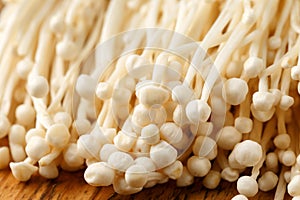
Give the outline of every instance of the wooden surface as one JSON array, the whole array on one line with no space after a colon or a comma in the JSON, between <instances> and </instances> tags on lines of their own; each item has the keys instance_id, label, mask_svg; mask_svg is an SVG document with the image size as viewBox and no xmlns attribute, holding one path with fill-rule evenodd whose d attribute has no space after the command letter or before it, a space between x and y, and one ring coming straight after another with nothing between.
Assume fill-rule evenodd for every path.
<instances>
[{"instance_id":1,"label":"wooden surface","mask_svg":"<svg viewBox=\"0 0 300 200\"><path fill-rule=\"evenodd\" d=\"M77 199L99 199L103 200L108 199L112 200L123 199L127 200L132 199L144 199L142 200L151 199L176 199L180 200L189 199L219 199L224 200L231 199L236 193L236 184L231 184L223 181L216 190L208 190L203 187L200 179L196 179L195 183L191 186L183 188L177 188L174 181L171 181L165 184L158 185L149 189L145 189L141 192L130 196L122 196L115 193L111 187L93 187L86 184L83 178L83 172L69 173L65 172L61 172L59 178L52 180L47 180L39 176L33 176L31 180L25 183L20 183L14 179L9 170L0 171L0 200L15 199L68 199L72 200ZM265 200L269 199L273 199L274 191L268 193L260 192L256 197L250 199L261 199ZM290 199L286 195L286 199Z\"/></svg>"}]
</instances>

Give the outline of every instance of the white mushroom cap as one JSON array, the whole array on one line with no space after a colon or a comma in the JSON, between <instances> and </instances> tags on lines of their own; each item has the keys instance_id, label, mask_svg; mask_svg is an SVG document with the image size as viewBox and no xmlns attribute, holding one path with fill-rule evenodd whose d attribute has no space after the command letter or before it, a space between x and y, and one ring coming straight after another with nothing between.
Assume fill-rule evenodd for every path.
<instances>
[{"instance_id":1,"label":"white mushroom cap","mask_svg":"<svg viewBox=\"0 0 300 200\"><path fill-rule=\"evenodd\" d=\"M15 115L18 123L24 126L29 126L33 124L36 117L36 112L34 108L30 105L26 104L21 104L16 108Z\"/></svg>"},{"instance_id":2,"label":"white mushroom cap","mask_svg":"<svg viewBox=\"0 0 300 200\"><path fill-rule=\"evenodd\" d=\"M60 123L64 124L67 128L71 128L70 127L72 124L72 118L70 114L66 112L57 112L54 116L54 122L56 123Z\"/></svg>"},{"instance_id":3,"label":"white mushroom cap","mask_svg":"<svg viewBox=\"0 0 300 200\"><path fill-rule=\"evenodd\" d=\"M237 144L234 148L233 153L234 151L236 161L240 164L248 167L256 165L259 162L263 155L263 151L261 145L254 141L250 140L245 140L240 143Z\"/></svg>"},{"instance_id":4,"label":"white mushroom cap","mask_svg":"<svg viewBox=\"0 0 300 200\"><path fill-rule=\"evenodd\" d=\"M196 156L205 157L209 159L209 160L213 160L217 155L217 145L215 141L209 137L205 136L198 136L195 141L193 145L193 152Z\"/></svg>"},{"instance_id":5,"label":"white mushroom cap","mask_svg":"<svg viewBox=\"0 0 300 200\"><path fill-rule=\"evenodd\" d=\"M288 134L282 133L284 134L280 134L275 137L273 141L275 146L280 149L286 149L290 146L291 140L291 138L289 134Z\"/></svg>"},{"instance_id":6,"label":"white mushroom cap","mask_svg":"<svg viewBox=\"0 0 300 200\"><path fill-rule=\"evenodd\" d=\"M105 163L103 162L97 162L88 166L84 173L84 178L87 183L93 186L108 186L112 184L115 176L115 171Z\"/></svg>"},{"instance_id":7,"label":"white mushroom cap","mask_svg":"<svg viewBox=\"0 0 300 200\"><path fill-rule=\"evenodd\" d=\"M294 98L290 96L286 95L282 95L281 100L280 98L279 106L282 110L287 111L294 103Z\"/></svg>"},{"instance_id":8,"label":"white mushroom cap","mask_svg":"<svg viewBox=\"0 0 300 200\"><path fill-rule=\"evenodd\" d=\"M281 157L281 162L286 166L290 166L294 165L296 161L296 157L295 152L291 150L286 150L288 151L284 151Z\"/></svg>"},{"instance_id":9,"label":"white mushroom cap","mask_svg":"<svg viewBox=\"0 0 300 200\"><path fill-rule=\"evenodd\" d=\"M84 135L82 134L86 134L90 131L91 127L91 124L89 120L82 118L83 119L79 118L81 119L77 119L73 122L72 127L72 128L76 130L79 136Z\"/></svg>"},{"instance_id":10,"label":"white mushroom cap","mask_svg":"<svg viewBox=\"0 0 300 200\"><path fill-rule=\"evenodd\" d=\"M110 155L113 153L118 151L118 148L113 144L104 144L100 151L100 152L99 156L101 161L103 161L107 162Z\"/></svg>"},{"instance_id":11,"label":"white mushroom cap","mask_svg":"<svg viewBox=\"0 0 300 200\"><path fill-rule=\"evenodd\" d=\"M161 139L165 140L166 141L170 144L176 144L180 142L182 140L183 136L183 132L181 128L174 123L168 122L166 123L164 123L160 128L160 135Z\"/></svg>"},{"instance_id":12,"label":"white mushroom cap","mask_svg":"<svg viewBox=\"0 0 300 200\"><path fill-rule=\"evenodd\" d=\"M250 118L246 117L237 117L234 122L234 127L241 133L250 133L253 127L253 122Z\"/></svg>"},{"instance_id":13,"label":"white mushroom cap","mask_svg":"<svg viewBox=\"0 0 300 200\"><path fill-rule=\"evenodd\" d=\"M217 141L218 146L226 150L232 150L236 144L242 140L242 135L235 127L231 126L225 126L218 132L217 137Z\"/></svg>"},{"instance_id":14,"label":"white mushroom cap","mask_svg":"<svg viewBox=\"0 0 300 200\"><path fill-rule=\"evenodd\" d=\"M16 163L12 162L9 164L13 175L16 179L20 181L24 181L24 182L29 180L34 173L38 171L38 167L37 167L25 162L20 162Z\"/></svg>"},{"instance_id":15,"label":"white mushroom cap","mask_svg":"<svg viewBox=\"0 0 300 200\"><path fill-rule=\"evenodd\" d=\"M115 152L110 155L107 162L109 166L116 170L123 172L125 172L130 166L134 164L134 161L132 157L128 154L124 152L118 152L120 151L116 152Z\"/></svg>"},{"instance_id":16,"label":"white mushroom cap","mask_svg":"<svg viewBox=\"0 0 300 200\"><path fill-rule=\"evenodd\" d=\"M222 92L222 96L224 100L228 103L232 105L238 105L244 101L248 92L248 87L247 83L243 80L238 78L232 78L227 80L226 80L223 86Z\"/></svg>"},{"instance_id":17,"label":"white mushroom cap","mask_svg":"<svg viewBox=\"0 0 300 200\"><path fill-rule=\"evenodd\" d=\"M282 42L281 38L275 35L273 36L271 36L268 41L268 47L272 50L278 49L280 46Z\"/></svg>"},{"instance_id":18,"label":"white mushroom cap","mask_svg":"<svg viewBox=\"0 0 300 200\"><path fill-rule=\"evenodd\" d=\"M251 104L251 112L255 119L256 118L258 120L262 122L265 122L271 119L274 114L276 110L275 106L274 108L273 106L270 110L266 111L262 111L258 110L254 107L254 104Z\"/></svg>"},{"instance_id":19,"label":"white mushroom cap","mask_svg":"<svg viewBox=\"0 0 300 200\"><path fill-rule=\"evenodd\" d=\"M273 169L278 167L278 158L276 153L272 152L268 153L266 156L265 163L267 168L269 169Z\"/></svg>"},{"instance_id":20,"label":"white mushroom cap","mask_svg":"<svg viewBox=\"0 0 300 200\"><path fill-rule=\"evenodd\" d=\"M97 97L101 100L106 100L112 97L113 89L111 85L109 84L111 83L105 82L101 82L97 84L96 91L95 92Z\"/></svg>"},{"instance_id":21,"label":"white mushroom cap","mask_svg":"<svg viewBox=\"0 0 300 200\"><path fill-rule=\"evenodd\" d=\"M275 173L271 171L268 171L264 173L258 180L258 185L260 190L263 191L269 191L275 188L278 182L278 177Z\"/></svg>"},{"instance_id":22,"label":"white mushroom cap","mask_svg":"<svg viewBox=\"0 0 300 200\"><path fill-rule=\"evenodd\" d=\"M56 51L57 55L61 57L65 60L72 60L77 56L79 52L79 48L77 44L75 42L68 39L67 40L63 40L57 43L56 47Z\"/></svg>"},{"instance_id":23,"label":"white mushroom cap","mask_svg":"<svg viewBox=\"0 0 300 200\"><path fill-rule=\"evenodd\" d=\"M160 139L159 128L158 129L157 125L153 124L150 124L142 128L141 135L141 139L143 139L146 143L151 145L156 144L158 143Z\"/></svg>"},{"instance_id":24,"label":"white mushroom cap","mask_svg":"<svg viewBox=\"0 0 300 200\"><path fill-rule=\"evenodd\" d=\"M117 135L114 137L113 141L116 147L121 150L123 151L127 151L131 150L135 143L137 139L136 133L132 132L127 132L119 131Z\"/></svg>"},{"instance_id":25,"label":"white mushroom cap","mask_svg":"<svg viewBox=\"0 0 300 200\"><path fill-rule=\"evenodd\" d=\"M139 157L134 160L134 163L139 165L143 165L148 172L152 172L156 170L156 167L153 161L153 160L148 157L145 157L141 156L143 157Z\"/></svg>"},{"instance_id":26,"label":"white mushroom cap","mask_svg":"<svg viewBox=\"0 0 300 200\"><path fill-rule=\"evenodd\" d=\"M132 121L133 123L142 127L143 127L151 123L151 118L149 112L151 111L148 108L141 104L140 104L136 106L135 105L132 116Z\"/></svg>"},{"instance_id":27,"label":"white mushroom cap","mask_svg":"<svg viewBox=\"0 0 300 200\"><path fill-rule=\"evenodd\" d=\"M191 185L194 181L194 175L193 177L185 166L184 165L183 170L181 175L176 181L176 185L179 187L183 187Z\"/></svg>"},{"instance_id":28,"label":"white mushroom cap","mask_svg":"<svg viewBox=\"0 0 300 200\"><path fill-rule=\"evenodd\" d=\"M165 141L160 141L158 144L151 146L150 151L150 157L153 161L157 167L159 169L163 168L171 164L176 161L177 155L177 150Z\"/></svg>"},{"instance_id":29,"label":"white mushroom cap","mask_svg":"<svg viewBox=\"0 0 300 200\"><path fill-rule=\"evenodd\" d=\"M75 87L78 94L83 98L87 100L92 100L94 98L95 92L97 85L97 81L90 76L85 74L81 74L78 78L76 83L76 87Z\"/></svg>"},{"instance_id":30,"label":"white mushroom cap","mask_svg":"<svg viewBox=\"0 0 300 200\"><path fill-rule=\"evenodd\" d=\"M16 65L17 72L19 76L21 79L26 80L28 76L34 65L34 64L31 59L30 59L27 57L18 62L17 67Z\"/></svg>"},{"instance_id":31,"label":"white mushroom cap","mask_svg":"<svg viewBox=\"0 0 300 200\"><path fill-rule=\"evenodd\" d=\"M252 197L256 195L258 191L258 185L256 181L256 180L249 176L243 176L239 178L237 182L237 189L239 193L248 197Z\"/></svg>"},{"instance_id":32,"label":"white mushroom cap","mask_svg":"<svg viewBox=\"0 0 300 200\"><path fill-rule=\"evenodd\" d=\"M201 100L197 99L198 100L193 100L188 103L186 107L186 115L187 117L192 123L197 124L200 122L206 122L209 118L211 113L211 109L209 105L205 102Z\"/></svg>"},{"instance_id":33,"label":"white mushroom cap","mask_svg":"<svg viewBox=\"0 0 300 200\"><path fill-rule=\"evenodd\" d=\"M209 160L207 158L203 157L195 156L193 156L189 158L187 162L187 168L192 175L196 177L203 177L207 175L211 168L211 164Z\"/></svg>"},{"instance_id":34,"label":"white mushroom cap","mask_svg":"<svg viewBox=\"0 0 300 200\"><path fill-rule=\"evenodd\" d=\"M63 154L63 158L65 162L68 166L76 168L84 165L84 161L83 157L80 156L78 150L77 145L75 143L71 143L64 149Z\"/></svg>"},{"instance_id":35,"label":"white mushroom cap","mask_svg":"<svg viewBox=\"0 0 300 200\"><path fill-rule=\"evenodd\" d=\"M65 28L65 23L63 17L63 15L58 13L54 15L51 18L49 23L51 31L54 33L58 34L62 34Z\"/></svg>"},{"instance_id":36,"label":"white mushroom cap","mask_svg":"<svg viewBox=\"0 0 300 200\"><path fill-rule=\"evenodd\" d=\"M146 184L147 180L147 171L143 165L135 164L134 164L127 169L125 173L125 180L126 182L129 186L137 188L142 187Z\"/></svg>"},{"instance_id":37,"label":"white mushroom cap","mask_svg":"<svg viewBox=\"0 0 300 200\"><path fill-rule=\"evenodd\" d=\"M189 120L186 115L185 106L181 105L177 105L173 113L173 121L178 125L182 127L183 126L190 123Z\"/></svg>"},{"instance_id":38,"label":"white mushroom cap","mask_svg":"<svg viewBox=\"0 0 300 200\"><path fill-rule=\"evenodd\" d=\"M45 77L36 75L31 77L30 78L27 83L27 90L30 95L37 98L42 98L46 96L48 94L49 90L48 80Z\"/></svg>"},{"instance_id":39,"label":"white mushroom cap","mask_svg":"<svg viewBox=\"0 0 300 200\"><path fill-rule=\"evenodd\" d=\"M263 69L263 60L260 58L252 56L247 59L244 64L244 74L249 78L254 78L258 76L261 72Z\"/></svg>"},{"instance_id":40,"label":"white mushroom cap","mask_svg":"<svg viewBox=\"0 0 300 200\"><path fill-rule=\"evenodd\" d=\"M53 146L58 148L62 148L66 146L68 143L70 138L70 134L68 128L63 124L55 124L50 127L49 128L46 132L46 136L45 137L47 142Z\"/></svg>"},{"instance_id":41,"label":"white mushroom cap","mask_svg":"<svg viewBox=\"0 0 300 200\"><path fill-rule=\"evenodd\" d=\"M214 170L210 170L208 174L204 177L203 182L203 184L206 188L211 189L215 189L219 184L221 180L221 177L220 172Z\"/></svg>"},{"instance_id":42,"label":"white mushroom cap","mask_svg":"<svg viewBox=\"0 0 300 200\"><path fill-rule=\"evenodd\" d=\"M45 139L37 136L36 136L32 138L31 139L27 144L25 149L26 153L31 159L39 161L37 160L39 160L44 156L50 152L50 147Z\"/></svg>"},{"instance_id":43,"label":"white mushroom cap","mask_svg":"<svg viewBox=\"0 0 300 200\"><path fill-rule=\"evenodd\" d=\"M164 88L153 85L147 85L139 89L138 94L138 98L143 105L150 107L157 104L161 105L167 102L169 98L169 92L165 89Z\"/></svg>"},{"instance_id":44,"label":"white mushroom cap","mask_svg":"<svg viewBox=\"0 0 300 200\"><path fill-rule=\"evenodd\" d=\"M300 196L300 192L299 188L300 182L300 175L297 175L293 177L289 183L287 187L287 190L289 194L290 195L294 197L295 196Z\"/></svg>"},{"instance_id":45,"label":"white mushroom cap","mask_svg":"<svg viewBox=\"0 0 300 200\"><path fill-rule=\"evenodd\" d=\"M275 103L275 99L273 94L269 92L263 92L259 91L254 93L252 98L253 102L253 105L256 110L263 111L268 111L272 108Z\"/></svg>"}]
</instances>

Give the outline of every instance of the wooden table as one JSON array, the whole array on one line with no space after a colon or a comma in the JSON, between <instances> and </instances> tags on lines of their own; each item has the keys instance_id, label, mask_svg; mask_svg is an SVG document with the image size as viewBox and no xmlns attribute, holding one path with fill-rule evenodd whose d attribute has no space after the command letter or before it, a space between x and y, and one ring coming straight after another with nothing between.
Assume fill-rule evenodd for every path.
<instances>
[{"instance_id":1,"label":"wooden table","mask_svg":"<svg viewBox=\"0 0 300 200\"><path fill-rule=\"evenodd\" d=\"M9 170L0 171L0 200L17 199L68 199L72 200L77 199L99 199L103 200L108 199L112 200L123 199L127 200L132 199L144 199L142 200L151 199L176 199L180 200L187 199L195 199L199 200L206 199L218 199L225 200L230 199L237 194L235 183L222 182L218 188L214 190L208 190L203 187L200 179L196 179L195 183L191 186L183 188L177 188L174 181L170 181L165 184L158 185L152 188L146 189L139 193L129 196L124 196L116 194L111 187L93 187L88 185L83 178L83 171L73 173L61 172L59 178L52 180L47 180L39 176L33 176L31 180L25 183L21 183L16 181ZM261 192L253 199L262 199L264 200L273 199L274 191L272 191L267 193ZM287 196L286 194L286 199L292 199Z\"/></svg>"}]
</instances>

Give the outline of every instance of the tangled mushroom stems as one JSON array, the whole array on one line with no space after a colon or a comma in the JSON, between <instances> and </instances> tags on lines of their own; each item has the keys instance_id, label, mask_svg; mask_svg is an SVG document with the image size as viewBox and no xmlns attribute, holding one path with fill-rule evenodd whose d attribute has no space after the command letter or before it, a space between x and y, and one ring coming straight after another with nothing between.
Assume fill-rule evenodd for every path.
<instances>
[{"instance_id":1,"label":"tangled mushroom stems","mask_svg":"<svg viewBox=\"0 0 300 200\"><path fill-rule=\"evenodd\" d=\"M295 199L300 199L299 101L300 84L300 0L279 1L255 0L200 1L196 0L143 0L79 0L73 1L43 0L1 1L0 9L0 140L8 140L7 146L0 146L0 169L10 167L13 175L18 181L26 181L37 174L49 179L59 177L59 169L70 171L85 169L84 178L88 184L95 186L112 186L119 194L132 194L172 179L176 181L178 187L192 185L196 177L203 177L203 185L210 190L216 188L222 179L231 182L237 182L238 195L231 198L237 200L255 196L258 192L276 189L275 199L284 199L285 191Z\"/></svg>"}]
</instances>

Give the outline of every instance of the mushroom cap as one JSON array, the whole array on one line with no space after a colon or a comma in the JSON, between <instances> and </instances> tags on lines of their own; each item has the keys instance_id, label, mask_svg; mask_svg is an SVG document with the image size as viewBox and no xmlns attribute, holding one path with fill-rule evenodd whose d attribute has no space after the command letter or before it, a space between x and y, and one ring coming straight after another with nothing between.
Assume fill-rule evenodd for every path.
<instances>
[{"instance_id":1,"label":"mushroom cap","mask_svg":"<svg viewBox=\"0 0 300 200\"><path fill-rule=\"evenodd\" d=\"M248 197L252 197L256 195L258 191L258 184L255 179L249 176L243 176L239 178L237 182L237 189L239 193Z\"/></svg>"},{"instance_id":2,"label":"mushroom cap","mask_svg":"<svg viewBox=\"0 0 300 200\"><path fill-rule=\"evenodd\" d=\"M232 105L238 105L242 103L245 99L248 92L248 87L247 82L241 79L237 78L231 78L227 80L226 80L223 86L222 91L222 96L224 100L228 103Z\"/></svg>"},{"instance_id":3,"label":"mushroom cap","mask_svg":"<svg viewBox=\"0 0 300 200\"><path fill-rule=\"evenodd\" d=\"M263 156L263 151L261 145L254 141L250 140L245 140L236 145L233 151L234 151L236 161L240 164L247 167L253 166L257 164Z\"/></svg>"},{"instance_id":4,"label":"mushroom cap","mask_svg":"<svg viewBox=\"0 0 300 200\"><path fill-rule=\"evenodd\" d=\"M88 166L84 173L84 178L87 183L93 186L108 186L112 184L115 177L115 172L113 168L109 167L106 163L102 162L97 162Z\"/></svg>"}]
</instances>

